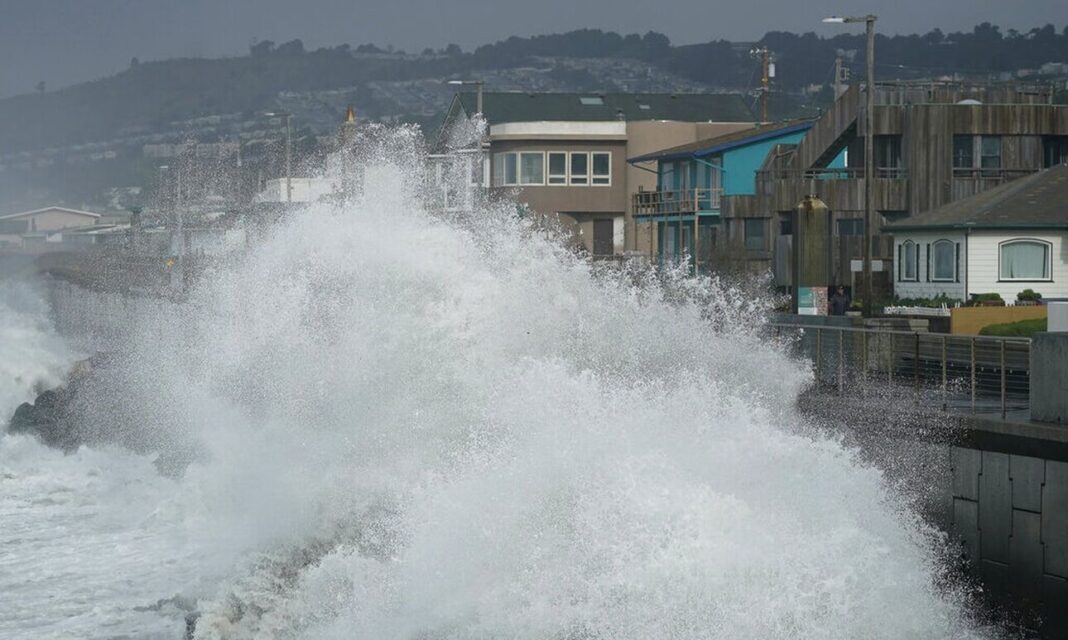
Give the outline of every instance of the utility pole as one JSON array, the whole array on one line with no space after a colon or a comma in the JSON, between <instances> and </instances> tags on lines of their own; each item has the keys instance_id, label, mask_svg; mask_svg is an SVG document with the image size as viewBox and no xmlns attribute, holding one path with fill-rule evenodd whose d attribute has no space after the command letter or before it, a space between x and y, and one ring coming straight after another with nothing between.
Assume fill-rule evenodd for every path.
<instances>
[{"instance_id":1,"label":"utility pole","mask_svg":"<svg viewBox=\"0 0 1068 640\"><path fill-rule=\"evenodd\" d=\"M768 104L770 89L770 81L774 74L774 70L770 58L770 52L767 46L761 46L751 50L751 55L759 55L761 59L761 123L768 123Z\"/></svg>"},{"instance_id":2,"label":"utility pole","mask_svg":"<svg viewBox=\"0 0 1068 640\"><path fill-rule=\"evenodd\" d=\"M834 93L834 100L838 99L842 93L842 59L841 55L836 55L834 67L834 79L833 83Z\"/></svg>"},{"instance_id":3,"label":"utility pole","mask_svg":"<svg viewBox=\"0 0 1068 640\"><path fill-rule=\"evenodd\" d=\"M287 112L269 112L265 114L268 117L279 117L284 118L285 124L285 169L286 191L286 199L287 203L292 203L291 164L291 122L292 114Z\"/></svg>"}]
</instances>

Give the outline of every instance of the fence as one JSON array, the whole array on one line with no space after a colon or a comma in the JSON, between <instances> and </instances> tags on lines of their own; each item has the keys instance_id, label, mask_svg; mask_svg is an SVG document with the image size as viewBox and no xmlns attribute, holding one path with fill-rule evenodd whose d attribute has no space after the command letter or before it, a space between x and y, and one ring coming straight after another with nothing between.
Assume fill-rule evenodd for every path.
<instances>
[{"instance_id":1,"label":"fence","mask_svg":"<svg viewBox=\"0 0 1068 640\"><path fill-rule=\"evenodd\" d=\"M895 390L934 391L940 395L943 410L998 411L1004 419L1009 411L1029 410L1030 372L1030 339L957 335L873 328L783 324L775 323L770 326L776 338L790 340L799 355L812 359L817 383L824 388L836 388L838 393L880 384Z\"/></svg>"}]
</instances>

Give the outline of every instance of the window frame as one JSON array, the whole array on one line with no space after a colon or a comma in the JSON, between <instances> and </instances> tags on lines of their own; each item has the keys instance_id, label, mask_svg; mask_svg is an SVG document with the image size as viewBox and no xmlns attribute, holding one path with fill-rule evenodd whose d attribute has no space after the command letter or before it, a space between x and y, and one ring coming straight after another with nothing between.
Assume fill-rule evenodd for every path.
<instances>
[{"instance_id":1,"label":"window frame","mask_svg":"<svg viewBox=\"0 0 1068 640\"><path fill-rule=\"evenodd\" d=\"M568 153L568 186L590 186L591 171L589 152L581 152L573 151ZM574 168L574 158L583 156L585 164L584 173L580 174L576 174ZM581 182L576 181L577 177Z\"/></svg>"},{"instance_id":2,"label":"window frame","mask_svg":"<svg viewBox=\"0 0 1068 640\"><path fill-rule=\"evenodd\" d=\"M743 229L743 245L747 251L767 251L767 219L763 218L744 218ZM757 239L759 237L760 247L750 246L751 239ZM750 234L750 228L760 228L760 234Z\"/></svg>"},{"instance_id":3,"label":"window frame","mask_svg":"<svg viewBox=\"0 0 1068 640\"><path fill-rule=\"evenodd\" d=\"M955 241L945 238L941 238L931 243L930 271L931 275L929 279L930 282L956 282L957 274L957 249ZM938 260L938 251L940 246L948 246L950 253L951 274L947 277L940 277L937 270Z\"/></svg>"},{"instance_id":4,"label":"window frame","mask_svg":"<svg viewBox=\"0 0 1068 640\"><path fill-rule=\"evenodd\" d=\"M566 151L546 151L546 185L551 186L567 186L569 181L569 153ZM564 162L563 173L553 173L551 160L552 156L563 156ZM558 178L558 182L553 181Z\"/></svg>"},{"instance_id":5,"label":"window frame","mask_svg":"<svg viewBox=\"0 0 1068 640\"><path fill-rule=\"evenodd\" d=\"M919 270L918 266L919 252L918 250L919 244L910 239L904 241L899 244L899 255L898 282L919 282ZM914 271L911 277L907 274L909 264ZM913 252L912 260L909 260L908 253L910 247Z\"/></svg>"},{"instance_id":6,"label":"window frame","mask_svg":"<svg viewBox=\"0 0 1068 640\"><path fill-rule=\"evenodd\" d=\"M518 156L517 163L517 174L518 186L545 186L546 170L545 164L546 160L545 152L540 150L536 151L525 150L516 152ZM524 156L540 156L540 180L527 182L524 178L523 163Z\"/></svg>"},{"instance_id":7,"label":"window frame","mask_svg":"<svg viewBox=\"0 0 1068 640\"><path fill-rule=\"evenodd\" d=\"M611 186L612 178L612 153L609 151L589 151L590 158L588 162L589 176L590 181L588 186ZM607 172L602 174L596 173L595 157L602 156L607 157ZM600 183L598 180L604 180Z\"/></svg>"},{"instance_id":8,"label":"window frame","mask_svg":"<svg viewBox=\"0 0 1068 640\"><path fill-rule=\"evenodd\" d=\"M1053 251L1052 242L1036 238L1021 237L1002 241L998 243L998 282L1053 282L1053 267L1052 263ZM1043 277L1037 277L1010 278L1004 277L1002 269L1003 263L1003 251L1004 247L1017 244L1029 244L1042 246L1045 251L1044 268L1046 275Z\"/></svg>"}]
</instances>

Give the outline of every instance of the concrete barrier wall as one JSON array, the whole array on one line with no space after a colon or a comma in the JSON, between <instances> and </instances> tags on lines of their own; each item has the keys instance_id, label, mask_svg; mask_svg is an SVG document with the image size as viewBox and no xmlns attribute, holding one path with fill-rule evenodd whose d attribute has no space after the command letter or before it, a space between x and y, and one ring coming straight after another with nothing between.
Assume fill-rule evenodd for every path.
<instances>
[{"instance_id":1,"label":"concrete barrier wall","mask_svg":"<svg viewBox=\"0 0 1068 640\"><path fill-rule=\"evenodd\" d=\"M962 542L965 555L982 579L986 592L1005 603L1043 619L1042 636L1052 638L1068 635L1068 611L1063 604L1068 601L1068 508L1068 462L959 447L951 449L953 480L953 529Z\"/></svg>"},{"instance_id":2,"label":"concrete barrier wall","mask_svg":"<svg viewBox=\"0 0 1068 640\"><path fill-rule=\"evenodd\" d=\"M1037 333L1032 336L1031 349L1031 416L1033 420L1054 423L1068 423L1068 333Z\"/></svg>"},{"instance_id":3,"label":"concrete barrier wall","mask_svg":"<svg viewBox=\"0 0 1068 640\"><path fill-rule=\"evenodd\" d=\"M1047 317L1047 310L1045 305L1030 305L1026 306L996 307L961 307L951 309L951 315L950 330L952 334L978 335L982 328L989 325L1016 322L1022 320L1041 318Z\"/></svg>"}]
</instances>

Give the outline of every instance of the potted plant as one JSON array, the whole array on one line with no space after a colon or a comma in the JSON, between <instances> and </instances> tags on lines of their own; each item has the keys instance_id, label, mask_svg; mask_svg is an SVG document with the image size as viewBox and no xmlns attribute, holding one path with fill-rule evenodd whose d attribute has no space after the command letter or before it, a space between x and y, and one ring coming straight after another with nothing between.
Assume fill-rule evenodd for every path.
<instances>
[{"instance_id":1,"label":"potted plant","mask_svg":"<svg viewBox=\"0 0 1068 640\"><path fill-rule=\"evenodd\" d=\"M846 316L853 317L862 317L863 303L859 300L853 300L850 305L845 314Z\"/></svg>"},{"instance_id":2,"label":"potted plant","mask_svg":"<svg viewBox=\"0 0 1068 640\"><path fill-rule=\"evenodd\" d=\"M1042 295L1029 288L1022 291L1017 294L1017 305L1028 306L1042 304Z\"/></svg>"}]
</instances>

